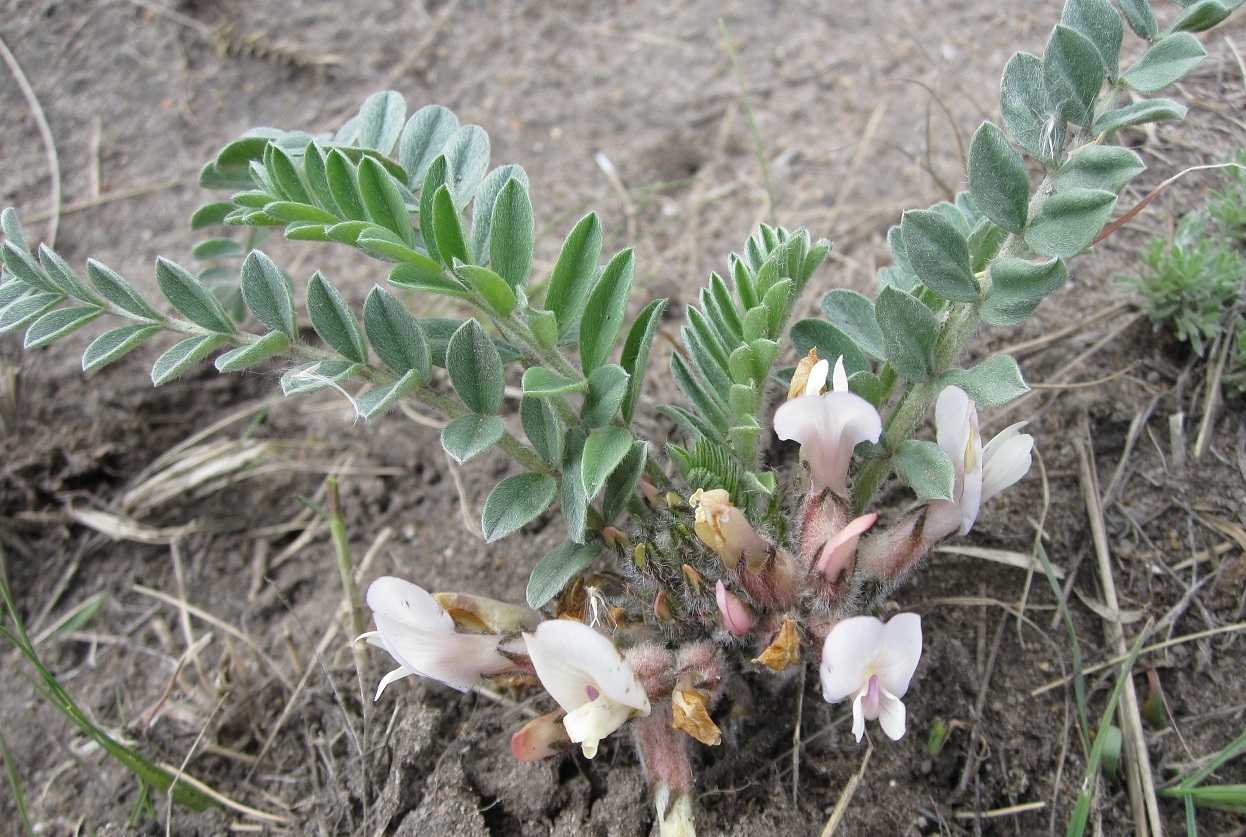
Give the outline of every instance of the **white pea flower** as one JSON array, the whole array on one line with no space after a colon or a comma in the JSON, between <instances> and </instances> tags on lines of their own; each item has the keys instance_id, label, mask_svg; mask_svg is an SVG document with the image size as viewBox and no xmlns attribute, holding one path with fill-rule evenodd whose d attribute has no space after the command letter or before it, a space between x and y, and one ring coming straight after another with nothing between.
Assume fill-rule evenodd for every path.
<instances>
[{"instance_id":1,"label":"white pea flower","mask_svg":"<svg viewBox=\"0 0 1246 837\"><path fill-rule=\"evenodd\" d=\"M514 664L498 651L499 635L457 633L452 617L433 596L419 586L395 577L382 577L371 583L367 593L367 604L372 609L377 629L359 637L389 653L400 666L382 679L374 699L378 700L386 685L413 674L437 680L460 691L468 691L484 678L511 669Z\"/></svg>"},{"instance_id":2,"label":"white pea flower","mask_svg":"<svg viewBox=\"0 0 1246 837\"><path fill-rule=\"evenodd\" d=\"M583 623L557 619L542 622L533 633L524 633L527 650L538 677L547 691L567 713L563 724L572 742L580 744L585 758L595 757L599 742L634 716L650 715L650 704L647 694L632 668L609 639Z\"/></svg>"},{"instance_id":3,"label":"white pea flower","mask_svg":"<svg viewBox=\"0 0 1246 837\"><path fill-rule=\"evenodd\" d=\"M935 418L937 443L952 461L955 473L955 487L952 501L931 501L926 531L931 540L937 540L955 531L962 536L968 533L976 520L981 504L1016 482L1028 472L1032 462L1033 437L1019 432L1026 422L1019 422L1008 427L983 446L979 432L977 409L964 390L950 385L941 392L936 402Z\"/></svg>"},{"instance_id":4,"label":"white pea flower","mask_svg":"<svg viewBox=\"0 0 1246 837\"><path fill-rule=\"evenodd\" d=\"M853 733L858 743L863 736L866 720L878 720L884 732L893 740L899 740L906 732L906 711L901 699L907 691L921 654L922 638L920 616L912 613L901 613L886 622L871 616L852 617L836 624L825 639L820 669L823 697L832 704L851 697L853 704Z\"/></svg>"},{"instance_id":5,"label":"white pea flower","mask_svg":"<svg viewBox=\"0 0 1246 837\"><path fill-rule=\"evenodd\" d=\"M780 405L774 417L774 430L780 439L800 442L810 468L812 489L816 493L828 488L842 496L847 495L847 475L854 447L864 441L877 442L882 430L881 419L875 407L865 399L849 391L842 357L837 360L832 376L831 391L819 394L826 381L828 365L826 360L818 361L810 371L803 394Z\"/></svg>"}]
</instances>

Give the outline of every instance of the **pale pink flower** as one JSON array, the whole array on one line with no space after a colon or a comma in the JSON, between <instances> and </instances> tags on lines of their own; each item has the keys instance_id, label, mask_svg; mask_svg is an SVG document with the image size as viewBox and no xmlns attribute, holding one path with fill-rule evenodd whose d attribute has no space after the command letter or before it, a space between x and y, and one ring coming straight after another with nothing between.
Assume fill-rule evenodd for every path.
<instances>
[{"instance_id":1,"label":"pale pink flower","mask_svg":"<svg viewBox=\"0 0 1246 837\"><path fill-rule=\"evenodd\" d=\"M829 581L834 582L843 573L852 569L854 564L857 546L861 536L872 526L878 517L877 513L870 513L852 520L824 544L815 563L815 569Z\"/></svg>"},{"instance_id":2,"label":"pale pink flower","mask_svg":"<svg viewBox=\"0 0 1246 837\"><path fill-rule=\"evenodd\" d=\"M727 590L721 579L716 582L715 592L717 605L720 611L722 625L728 632L737 637L742 636L750 631L755 620L753 615L743 601Z\"/></svg>"},{"instance_id":3,"label":"pale pink flower","mask_svg":"<svg viewBox=\"0 0 1246 837\"><path fill-rule=\"evenodd\" d=\"M851 698L853 702L853 733L858 743L863 737L866 720L878 720L884 732L893 740L899 740L906 732L906 711L901 699L907 691L921 654L922 640L920 617L912 613L901 613L886 623L872 616L858 616L841 621L832 628L824 643L820 672L824 699L832 703Z\"/></svg>"},{"instance_id":4,"label":"pale pink flower","mask_svg":"<svg viewBox=\"0 0 1246 837\"><path fill-rule=\"evenodd\" d=\"M774 430L780 439L797 441L801 444L811 472L812 491L819 492L828 488L842 496L847 494L847 475L854 447L864 441L877 442L882 430L881 419L875 407L863 398L849 391L842 358L837 361L832 377L832 389L824 394L818 394L826 379L826 361L819 361L811 371L804 395L785 402L777 409L774 419Z\"/></svg>"},{"instance_id":5,"label":"pale pink flower","mask_svg":"<svg viewBox=\"0 0 1246 837\"><path fill-rule=\"evenodd\" d=\"M970 531L983 503L1017 481L1028 472L1032 462L1033 437L1019 432L1026 422L1020 422L1009 426L983 447L981 440L976 406L962 389L950 385L941 392L936 402L935 422L937 443L952 462L955 474L953 501L931 500L925 531L929 540L936 541L955 531L962 536Z\"/></svg>"},{"instance_id":6,"label":"pale pink flower","mask_svg":"<svg viewBox=\"0 0 1246 837\"><path fill-rule=\"evenodd\" d=\"M433 596L419 586L395 577L382 577L371 583L366 597L378 629L358 637L388 652L400 666L382 679L374 699L378 700L386 685L413 674L437 680L460 691L468 691L484 678L511 669L514 664L498 651L499 635L457 633L452 618Z\"/></svg>"},{"instance_id":7,"label":"pale pink flower","mask_svg":"<svg viewBox=\"0 0 1246 837\"><path fill-rule=\"evenodd\" d=\"M534 632L523 635L536 674L547 691L567 713L562 722L571 741L580 744L586 758L594 758L600 741L635 716L647 716L651 712L648 696L632 668L609 639L581 622L560 619L543 622Z\"/></svg>"}]
</instances>

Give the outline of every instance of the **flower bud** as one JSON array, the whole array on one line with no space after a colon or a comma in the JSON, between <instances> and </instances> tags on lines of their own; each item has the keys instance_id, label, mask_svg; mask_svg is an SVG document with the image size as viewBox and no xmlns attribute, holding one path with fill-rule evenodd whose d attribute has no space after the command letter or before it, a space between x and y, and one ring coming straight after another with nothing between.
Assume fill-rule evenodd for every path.
<instances>
[{"instance_id":1,"label":"flower bud","mask_svg":"<svg viewBox=\"0 0 1246 837\"><path fill-rule=\"evenodd\" d=\"M830 582L835 582L842 574L851 573L854 565L857 546L861 535L869 529L877 519L877 513L871 513L854 519L828 540L822 548L815 564L815 569Z\"/></svg>"},{"instance_id":2,"label":"flower bud","mask_svg":"<svg viewBox=\"0 0 1246 837\"><path fill-rule=\"evenodd\" d=\"M690 565L686 563L682 565L682 572L689 587L696 593L700 593L704 586L704 581L700 574Z\"/></svg>"},{"instance_id":3,"label":"flower bud","mask_svg":"<svg viewBox=\"0 0 1246 837\"><path fill-rule=\"evenodd\" d=\"M743 601L727 590L723 583L720 579L716 584L716 602L720 611L723 628L734 636L739 637L748 633L753 626L755 618Z\"/></svg>"},{"instance_id":4,"label":"flower bud","mask_svg":"<svg viewBox=\"0 0 1246 837\"><path fill-rule=\"evenodd\" d=\"M535 761L559 754L571 749L573 744L563 725L562 720L566 713L561 710L538 717L532 720L513 735L510 742L511 751L516 759L523 762Z\"/></svg>"},{"instance_id":5,"label":"flower bud","mask_svg":"<svg viewBox=\"0 0 1246 837\"><path fill-rule=\"evenodd\" d=\"M619 547L623 549L629 549L631 546L630 540L623 531L613 526L607 526L602 529L602 538L605 545L609 547Z\"/></svg>"},{"instance_id":6,"label":"flower bud","mask_svg":"<svg viewBox=\"0 0 1246 837\"><path fill-rule=\"evenodd\" d=\"M695 509L695 531L700 540L717 553L729 571L734 569L743 557L750 569L760 569L774 550L773 545L758 534L741 511L730 502L728 491L721 489L706 491L698 489L689 500Z\"/></svg>"},{"instance_id":7,"label":"flower bud","mask_svg":"<svg viewBox=\"0 0 1246 837\"><path fill-rule=\"evenodd\" d=\"M524 630L533 630L541 620L541 616L525 606L495 600L478 595L450 592L433 593L433 598L448 612L457 627L463 630L478 633L510 634Z\"/></svg>"}]
</instances>

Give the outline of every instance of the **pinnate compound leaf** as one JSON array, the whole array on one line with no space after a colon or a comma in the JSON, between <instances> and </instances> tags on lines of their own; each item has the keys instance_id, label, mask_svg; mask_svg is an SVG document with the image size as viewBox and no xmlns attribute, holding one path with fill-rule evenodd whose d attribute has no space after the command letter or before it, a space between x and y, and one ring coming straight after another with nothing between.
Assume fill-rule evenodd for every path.
<instances>
[{"instance_id":1,"label":"pinnate compound leaf","mask_svg":"<svg viewBox=\"0 0 1246 837\"><path fill-rule=\"evenodd\" d=\"M517 178L511 178L497 196L493 207L489 237L489 260L494 271L504 279L511 288L520 288L525 285L532 265L535 232L532 207L526 186Z\"/></svg>"},{"instance_id":2,"label":"pinnate compound leaf","mask_svg":"<svg viewBox=\"0 0 1246 837\"><path fill-rule=\"evenodd\" d=\"M1217 0L1200 0L1196 2L1182 5L1186 6L1169 28L1167 32L1200 32L1211 28L1228 18L1232 10L1238 3L1231 6Z\"/></svg>"},{"instance_id":3,"label":"pinnate compound leaf","mask_svg":"<svg viewBox=\"0 0 1246 837\"><path fill-rule=\"evenodd\" d=\"M254 343L234 349L219 356L215 362L216 369L222 373L242 371L278 355L286 351L290 346L290 341L283 332L273 331L264 335Z\"/></svg>"},{"instance_id":4,"label":"pinnate compound leaf","mask_svg":"<svg viewBox=\"0 0 1246 837\"><path fill-rule=\"evenodd\" d=\"M282 375L280 382L283 395L288 396L313 392L329 387L349 378L362 368L360 364L349 361L328 360L301 364L289 370Z\"/></svg>"},{"instance_id":5,"label":"pinnate compound leaf","mask_svg":"<svg viewBox=\"0 0 1246 837\"><path fill-rule=\"evenodd\" d=\"M99 336L88 345L82 357L82 367L84 372L89 372L115 361L140 345L149 338L162 330L159 325L133 324L110 330Z\"/></svg>"},{"instance_id":6,"label":"pinnate compound leaf","mask_svg":"<svg viewBox=\"0 0 1246 837\"><path fill-rule=\"evenodd\" d=\"M1119 0L1120 7L1126 21L1135 34L1148 41L1154 41L1158 34L1158 23L1150 6L1149 0Z\"/></svg>"},{"instance_id":7,"label":"pinnate compound leaf","mask_svg":"<svg viewBox=\"0 0 1246 837\"><path fill-rule=\"evenodd\" d=\"M514 178L522 183L525 190L529 187L527 173L520 166L513 164L506 164L492 170L483 180L477 192L472 210L472 223L470 241L475 263L483 265L489 263L489 245L497 199L504 187Z\"/></svg>"},{"instance_id":8,"label":"pinnate compound leaf","mask_svg":"<svg viewBox=\"0 0 1246 837\"><path fill-rule=\"evenodd\" d=\"M230 202L213 202L200 207L193 213L189 223L189 228L194 232L205 228L224 224L225 217L236 207Z\"/></svg>"},{"instance_id":9,"label":"pinnate compound leaf","mask_svg":"<svg viewBox=\"0 0 1246 837\"><path fill-rule=\"evenodd\" d=\"M652 301L633 322L624 344L620 363L629 376L626 393L621 408L624 421L630 424L640 397L650 351L656 332L667 303L666 298Z\"/></svg>"},{"instance_id":10,"label":"pinnate compound leaf","mask_svg":"<svg viewBox=\"0 0 1246 837\"><path fill-rule=\"evenodd\" d=\"M17 297L0 311L0 335L19 328L34 321L63 301L63 297L60 293L44 292L37 292Z\"/></svg>"},{"instance_id":11,"label":"pinnate compound leaf","mask_svg":"<svg viewBox=\"0 0 1246 837\"><path fill-rule=\"evenodd\" d=\"M228 340L228 334L207 334L182 340L159 357L154 364L151 374L153 385L159 386L180 376L191 367L199 363Z\"/></svg>"},{"instance_id":12,"label":"pinnate compound leaf","mask_svg":"<svg viewBox=\"0 0 1246 837\"><path fill-rule=\"evenodd\" d=\"M391 271L388 278L391 284L404 289L437 294L466 299L471 297L471 291L459 281L442 273L439 266L435 270L410 262L397 264Z\"/></svg>"},{"instance_id":13,"label":"pinnate compound leaf","mask_svg":"<svg viewBox=\"0 0 1246 837\"><path fill-rule=\"evenodd\" d=\"M439 105L426 105L411 116L403 129L399 142L399 162L408 175L408 186L413 189L420 187L431 163L442 154L447 142L459 127L458 119L453 112Z\"/></svg>"},{"instance_id":14,"label":"pinnate compound leaf","mask_svg":"<svg viewBox=\"0 0 1246 837\"><path fill-rule=\"evenodd\" d=\"M868 369L868 364L853 338L835 326L822 320L807 319L800 321L793 325L790 331L790 340L800 356L806 356L811 349L817 349L819 359L827 359L832 366L842 356L846 373L850 375ZM886 343L885 336L880 328L879 339L882 346L880 350L881 359L885 359L886 351Z\"/></svg>"},{"instance_id":15,"label":"pinnate compound leaf","mask_svg":"<svg viewBox=\"0 0 1246 837\"><path fill-rule=\"evenodd\" d=\"M641 440L634 442L626 457L615 469L607 480L602 502L602 513L607 523L613 522L623 511L634 494L636 487L644 473L648 452L648 443Z\"/></svg>"},{"instance_id":16,"label":"pinnate compound leaf","mask_svg":"<svg viewBox=\"0 0 1246 837\"><path fill-rule=\"evenodd\" d=\"M991 286L986 299L980 309L982 319L990 325L1005 327L1015 326L1029 317L1044 298L1065 284L1067 277L1067 268L1061 259L1037 262L1014 258L1003 258L995 261L990 268Z\"/></svg>"},{"instance_id":17,"label":"pinnate compound leaf","mask_svg":"<svg viewBox=\"0 0 1246 837\"><path fill-rule=\"evenodd\" d=\"M364 326L368 339L377 355L390 369L401 375L413 370L418 384L427 383L431 377L430 353L427 340L417 320L398 298L381 288L374 286L365 300L363 311Z\"/></svg>"},{"instance_id":18,"label":"pinnate compound leaf","mask_svg":"<svg viewBox=\"0 0 1246 837\"><path fill-rule=\"evenodd\" d=\"M1146 168L1141 158L1132 150L1121 146L1088 145L1067 161L1056 174L1055 182L1057 193L1077 188L1104 190L1119 193L1130 180Z\"/></svg>"},{"instance_id":19,"label":"pinnate compound leaf","mask_svg":"<svg viewBox=\"0 0 1246 837\"><path fill-rule=\"evenodd\" d=\"M592 431L586 439L582 453L581 472L586 498L591 501L605 484L606 480L629 452L634 441L630 430L616 426L599 428Z\"/></svg>"},{"instance_id":20,"label":"pinnate compound leaf","mask_svg":"<svg viewBox=\"0 0 1246 837\"><path fill-rule=\"evenodd\" d=\"M452 265L455 259L466 264L472 263L468 251L461 217L448 187L443 185L438 188L433 199L432 206L434 235L438 251L441 257L448 265Z\"/></svg>"},{"instance_id":21,"label":"pinnate compound leaf","mask_svg":"<svg viewBox=\"0 0 1246 837\"><path fill-rule=\"evenodd\" d=\"M1108 135L1127 127L1161 121L1184 119L1187 113L1187 107L1168 98L1157 98L1132 103L1121 108L1110 111L1096 118L1092 130L1095 135ZM1103 146L1090 146L1094 148Z\"/></svg>"},{"instance_id":22,"label":"pinnate compound leaf","mask_svg":"<svg viewBox=\"0 0 1246 837\"><path fill-rule=\"evenodd\" d=\"M1106 69L1095 45L1090 39L1076 30L1064 25L1057 25L1048 41L1043 58L1043 78L1048 95L1057 112L1068 121L1081 125L1088 125L1093 104L1101 88L1106 75Z\"/></svg>"},{"instance_id":23,"label":"pinnate compound leaf","mask_svg":"<svg viewBox=\"0 0 1246 837\"><path fill-rule=\"evenodd\" d=\"M307 205L313 202L304 184L297 168L287 153L273 142L265 148L263 161L268 181L274 189L269 194L281 201Z\"/></svg>"},{"instance_id":24,"label":"pinnate compound leaf","mask_svg":"<svg viewBox=\"0 0 1246 837\"><path fill-rule=\"evenodd\" d=\"M57 289L71 297L97 306L103 302L64 260L50 248L45 245L39 245L39 258L46 276L53 282Z\"/></svg>"},{"instance_id":25,"label":"pinnate compound leaf","mask_svg":"<svg viewBox=\"0 0 1246 837\"><path fill-rule=\"evenodd\" d=\"M922 284L944 299L960 302L977 302L981 288L973 273L966 236L938 212L930 210L905 211L901 225L901 231L909 261Z\"/></svg>"},{"instance_id":26,"label":"pinnate compound leaf","mask_svg":"<svg viewBox=\"0 0 1246 837\"><path fill-rule=\"evenodd\" d=\"M988 358L968 370L958 369L949 370L939 378L938 387L955 386L963 390L979 408L989 408L1005 404L1029 391L1015 359L1005 354Z\"/></svg>"},{"instance_id":27,"label":"pinnate compound leaf","mask_svg":"<svg viewBox=\"0 0 1246 837\"><path fill-rule=\"evenodd\" d=\"M832 325L845 335L863 352L877 359L885 359L882 333L878 326L873 301L858 293L847 289L837 288L824 295L821 301L821 309L823 314Z\"/></svg>"},{"instance_id":28,"label":"pinnate compound leaf","mask_svg":"<svg viewBox=\"0 0 1246 837\"><path fill-rule=\"evenodd\" d=\"M482 516L482 528L487 542L493 542L516 531L542 514L551 505L557 490L557 481L550 476L534 473L522 473L507 478L498 484L491 492L485 504Z\"/></svg>"},{"instance_id":29,"label":"pinnate compound leaf","mask_svg":"<svg viewBox=\"0 0 1246 837\"><path fill-rule=\"evenodd\" d=\"M420 386L419 373L415 370L410 370L397 381L390 384L376 386L361 395L356 401L356 409L361 416L369 419L390 409L402 398Z\"/></svg>"},{"instance_id":30,"label":"pinnate compound leaf","mask_svg":"<svg viewBox=\"0 0 1246 837\"><path fill-rule=\"evenodd\" d=\"M220 302L196 277L180 266L161 257L156 260L156 278L162 293L173 307L195 324L219 334L230 334L233 330L233 325Z\"/></svg>"},{"instance_id":31,"label":"pinnate compound leaf","mask_svg":"<svg viewBox=\"0 0 1246 837\"><path fill-rule=\"evenodd\" d=\"M1123 41L1124 28L1120 15L1108 0L1068 0L1061 16L1061 23L1072 28L1088 38L1094 44L1107 71L1108 79L1115 81L1119 71L1119 55Z\"/></svg>"},{"instance_id":32,"label":"pinnate compound leaf","mask_svg":"<svg viewBox=\"0 0 1246 837\"><path fill-rule=\"evenodd\" d=\"M406 109L405 99L400 93L393 91L382 91L369 96L362 105L358 117L358 145L375 150L382 154L389 155L393 150L403 132Z\"/></svg>"},{"instance_id":33,"label":"pinnate compound leaf","mask_svg":"<svg viewBox=\"0 0 1246 837\"><path fill-rule=\"evenodd\" d=\"M1036 252L1045 256L1067 259L1080 253L1090 245L1110 217L1117 198L1116 193L1100 189L1075 189L1053 195L1044 202L1025 233L1025 242Z\"/></svg>"},{"instance_id":34,"label":"pinnate compound leaf","mask_svg":"<svg viewBox=\"0 0 1246 837\"><path fill-rule=\"evenodd\" d=\"M138 291L126 280L106 266L93 260L87 260L87 275L91 282L105 299L127 312L143 319L157 321L162 319L159 313L146 302Z\"/></svg>"},{"instance_id":35,"label":"pinnate compound leaf","mask_svg":"<svg viewBox=\"0 0 1246 837\"><path fill-rule=\"evenodd\" d=\"M545 398L525 394L521 400L520 411L521 424L531 445L546 463L553 465L560 464L562 459L563 427Z\"/></svg>"},{"instance_id":36,"label":"pinnate compound leaf","mask_svg":"<svg viewBox=\"0 0 1246 837\"><path fill-rule=\"evenodd\" d=\"M558 337L563 337L573 328L584 306L597 274L602 242L602 226L596 213L591 213L580 220L565 241L552 273L545 299L545 308L555 314L558 324Z\"/></svg>"},{"instance_id":37,"label":"pinnate compound leaf","mask_svg":"<svg viewBox=\"0 0 1246 837\"><path fill-rule=\"evenodd\" d=\"M371 157L365 157L360 161L357 172L359 190L367 216L380 226L396 235L408 248L414 245L414 230L402 196L393 178L377 160Z\"/></svg>"},{"instance_id":38,"label":"pinnate compound leaf","mask_svg":"<svg viewBox=\"0 0 1246 837\"><path fill-rule=\"evenodd\" d=\"M953 500L955 476L952 462L944 451L933 442L908 439L897 448L894 465L899 477L917 493L918 502L925 502L932 499Z\"/></svg>"},{"instance_id":39,"label":"pinnate compound leaf","mask_svg":"<svg viewBox=\"0 0 1246 837\"><path fill-rule=\"evenodd\" d=\"M1026 223L1029 194L1029 178L1023 158L1013 147L1001 129L989 122L984 122L974 134L971 144L968 162L968 178L972 197L979 210L1001 227L1012 232L1020 232Z\"/></svg>"},{"instance_id":40,"label":"pinnate compound leaf","mask_svg":"<svg viewBox=\"0 0 1246 837\"><path fill-rule=\"evenodd\" d=\"M934 350L939 328L935 314L915 297L892 288L884 288L877 297L875 307L879 326L882 331L887 360L899 374L912 381L921 383L929 379L934 367Z\"/></svg>"},{"instance_id":41,"label":"pinnate compound leaf","mask_svg":"<svg viewBox=\"0 0 1246 837\"><path fill-rule=\"evenodd\" d=\"M1064 125L1060 120L1048 94L1044 79L1043 62L1033 54L1016 52L1006 64L1001 85L1001 110L1005 126L1019 145L1035 157L1049 163L1055 162L1064 138Z\"/></svg>"},{"instance_id":42,"label":"pinnate compound leaf","mask_svg":"<svg viewBox=\"0 0 1246 837\"><path fill-rule=\"evenodd\" d=\"M1182 78L1205 58L1206 52L1202 45L1194 35L1188 32L1176 32L1165 36L1155 43L1132 65L1122 74L1121 81L1139 92L1152 93L1170 85Z\"/></svg>"},{"instance_id":43,"label":"pinnate compound leaf","mask_svg":"<svg viewBox=\"0 0 1246 837\"><path fill-rule=\"evenodd\" d=\"M588 389L585 395L580 414L582 420L586 427L601 427L612 423L625 396L629 380L628 374L620 365L606 364L594 370L588 377Z\"/></svg>"},{"instance_id":44,"label":"pinnate compound leaf","mask_svg":"<svg viewBox=\"0 0 1246 837\"><path fill-rule=\"evenodd\" d=\"M191 254L192 258L198 261L210 261L219 259L236 258L244 256L246 251L240 243L232 239L222 238L213 238L201 242L194 247Z\"/></svg>"},{"instance_id":45,"label":"pinnate compound leaf","mask_svg":"<svg viewBox=\"0 0 1246 837\"><path fill-rule=\"evenodd\" d=\"M588 388L589 383L587 379L578 380L558 374L542 367L534 366L526 369L523 374L522 381L523 394L533 396L538 398L582 392Z\"/></svg>"},{"instance_id":46,"label":"pinnate compound leaf","mask_svg":"<svg viewBox=\"0 0 1246 837\"><path fill-rule=\"evenodd\" d=\"M24 349L32 349L46 345L71 333L102 314L103 310L95 306L76 306L56 309L42 315L30 325L25 336Z\"/></svg>"},{"instance_id":47,"label":"pinnate compound leaf","mask_svg":"<svg viewBox=\"0 0 1246 837\"><path fill-rule=\"evenodd\" d=\"M340 292L319 273L315 273L309 282L307 292L307 306L313 328L324 341L342 356L355 363L365 363L367 359L367 348L362 332L356 319Z\"/></svg>"},{"instance_id":48,"label":"pinnate compound leaf","mask_svg":"<svg viewBox=\"0 0 1246 837\"><path fill-rule=\"evenodd\" d=\"M292 342L296 337L296 317L291 279L267 255L255 249L245 259L241 272L241 291L247 306L264 325L287 336Z\"/></svg>"},{"instance_id":49,"label":"pinnate compound leaf","mask_svg":"<svg viewBox=\"0 0 1246 837\"><path fill-rule=\"evenodd\" d=\"M634 275L635 263L633 251L629 248L620 252L607 264L586 303L580 329L580 349L582 369L587 373L602 365L610 353L621 330L626 309L628 296Z\"/></svg>"},{"instance_id":50,"label":"pinnate compound leaf","mask_svg":"<svg viewBox=\"0 0 1246 837\"><path fill-rule=\"evenodd\" d=\"M19 219L16 209L12 207L6 207L0 213L0 230L8 241L20 250L26 252L30 252L26 236Z\"/></svg>"},{"instance_id":51,"label":"pinnate compound leaf","mask_svg":"<svg viewBox=\"0 0 1246 837\"><path fill-rule=\"evenodd\" d=\"M342 215L349 220L358 221L365 221L369 219L361 192L357 172L354 165L341 149L333 149L327 155L325 168L328 187L333 200Z\"/></svg>"},{"instance_id":52,"label":"pinnate compound leaf","mask_svg":"<svg viewBox=\"0 0 1246 837\"><path fill-rule=\"evenodd\" d=\"M495 415L501 408L504 396L504 372L498 351L492 339L474 318L464 323L451 338L447 350L446 367L455 390L468 408L478 415Z\"/></svg>"},{"instance_id":53,"label":"pinnate compound leaf","mask_svg":"<svg viewBox=\"0 0 1246 837\"><path fill-rule=\"evenodd\" d=\"M5 267L18 279L39 290L59 294L63 292L47 277L29 252L10 241L6 241L0 249Z\"/></svg>"},{"instance_id":54,"label":"pinnate compound leaf","mask_svg":"<svg viewBox=\"0 0 1246 837\"><path fill-rule=\"evenodd\" d=\"M505 426L501 418L495 415L468 415L455 420L444 427L441 434L442 448L459 464L466 463L498 442L504 436Z\"/></svg>"},{"instance_id":55,"label":"pinnate compound leaf","mask_svg":"<svg viewBox=\"0 0 1246 837\"><path fill-rule=\"evenodd\" d=\"M456 209L460 211L468 205L475 195L488 169L491 154L490 141L487 133L478 125L465 125L458 129L447 141L444 152L452 177L449 182L454 183L453 195Z\"/></svg>"},{"instance_id":56,"label":"pinnate compound leaf","mask_svg":"<svg viewBox=\"0 0 1246 837\"><path fill-rule=\"evenodd\" d=\"M534 609L541 607L557 596L574 577L589 566L601 551L602 543L582 544L569 540L544 556L533 569L526 590L526 598L529 606Z\"/></svg>"}]
</instances>

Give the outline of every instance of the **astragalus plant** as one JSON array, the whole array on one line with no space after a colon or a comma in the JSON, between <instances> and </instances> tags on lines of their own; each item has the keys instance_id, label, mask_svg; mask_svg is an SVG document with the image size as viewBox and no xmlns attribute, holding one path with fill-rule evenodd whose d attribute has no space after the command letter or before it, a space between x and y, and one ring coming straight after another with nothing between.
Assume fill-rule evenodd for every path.
<instances>
[{"instance_id":1,"label":"astragalus plant","mask_svg":"<svg viewBox=\"0 0 1246 837\"><path fill-rule=\"evenodd\" d=\"M410 580L381 578L366 593L377 628L364 636L398 664L377 691L412 673L464 691L493 678L548 691L550 711L514 733L511 749L523 760L576 751L592 759L607 736L629 734L643 761L663 834L692 834L695 746L722 746L714 708L741 673L815 668L828 702L849 701L858 741L873 721L893 740L906 734L904 699L926 638L915 613L881 614L884 602L941 540L968 534L983 503L1027 474L1033 441L1017 423L984 442L977 412L1007 403L1027 390L1016 361L1000 354L965 370L956 363L980 324L1016 327L1067 280L1067 263L1098 240L1125 185L1146 168L1138 154L1114 140L1126 128L1185 116L1182 104L1151 95L1181 78L1205 56L1194 33L1225 19L1234 3L1188 1L1164 31L1145 0L1069 0L1040 57L1018 52L1004 68L1000 100L1003 128L987 121L974 134L967 162L967 189L953 201L907 212L888 235L893 264L879 272L875 298L838 288L821 298L822 318L788 322L831 245L803 231L763 225L708 283L690 308L667 370L649 362L667 301L636 299L632 250L602 256L602 225L592 213L570 228L551 274L532 275L534 227L527 174L515 164L491 168L488 134L432 104L409 115L399 92L377 93L333 135L259 129L226 146L203 170L201 184L229 196L196 212L193 227L278 228L290 239L322 242L391 264L387 287L373 287L359 312L320 272L298 282L265 254L220 237L200 251L243 257L236 281L197 274L163 258L154 268L164 303L148 302L122 276L92 260L82 275L47 247L30 248L13 211L5 211L0 328L25 328L28 348L47 344L100 317L125 320L86 347L83 369L103 367L164 330L184 337L155 360L151 377L158 386L211 356L222 373L278 363L287 396L336 387L369 419L409 399L444 416L443 449L459 463L498 447L518 469L495 486L483 506L483 531L495 542L557 506L567 540L534 564L524 606L461 593L428 593ZM653 446L634 424L645 376L670 374L685 400L657 408L682 434L682 445ZM912 506L884 517L872 508L882 486L895 478L912 488ZM450 296L472 316L462 321L420 316L424 299ZM507 381L523 389L516 422L501 415ZM767 461L773 434L800 445L800 455ZM933 404L934 441L918 439ZM308 321L321 340L303 340L299 323ZM1136 36L1122 62L1126 25Z\"/></svg>"}]
</instances>

